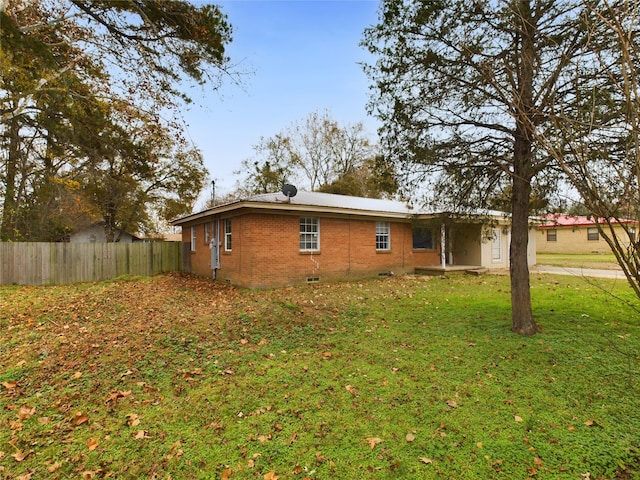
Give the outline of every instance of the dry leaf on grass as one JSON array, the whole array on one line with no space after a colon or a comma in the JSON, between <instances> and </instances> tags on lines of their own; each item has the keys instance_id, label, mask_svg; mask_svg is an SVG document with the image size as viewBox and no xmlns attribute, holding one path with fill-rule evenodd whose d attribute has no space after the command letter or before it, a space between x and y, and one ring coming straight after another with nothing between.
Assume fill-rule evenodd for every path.
<instances>
[{"instance_id":1,"label":"dry leaf on grass","mask_svg":"<svg viewBox=\"0 0 640 480\"><path fill-rule=\"evenodd\" d=\"M72 420L72 422L75 426L79 426L83 424L88 422L89 418L87 414L82 412L76 412Z\"/></svg>"},{"instance_id":2,"label":"dry leaf on grass","mask_svg":"<svg viewBox=\"0 0 640 480\"><path fill-rule=\"evenodd\" d=\"M372 450L376 445L383 442L384 441L380 438L376 437L370 437L366 439L366 440Z\"/></svg>"}]
</instances>

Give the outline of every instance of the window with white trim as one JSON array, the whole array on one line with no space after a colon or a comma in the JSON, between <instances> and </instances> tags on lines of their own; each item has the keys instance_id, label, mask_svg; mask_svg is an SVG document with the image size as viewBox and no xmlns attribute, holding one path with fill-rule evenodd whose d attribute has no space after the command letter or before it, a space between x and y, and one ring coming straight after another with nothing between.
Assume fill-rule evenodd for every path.
<instances>
[{"instance_id":1,"label":"window with white trim","mask_svg":"<svg viewBox=\"0 0 640 480\"><path fill-rule=\"evenodd\" d=\"M319 250L319 219L316 217L300 217L300 251L315 251Z\"/></svg>"},{"instance_id":2,"label":"window with white trim","mask_svg":"<svg viewBox=\"0 0 640 480\"><path fill-rule=\"evenodd\" d=\"M196 226L192 226L191 229L191 243L190 250L193 252L197 251L196 250Z\"/></svg>"},{"instance_id":3,"label":"window with white trim","mask_svg":"<svg viewBox=\"0 0 640 480\"><path fill-rule=\"evenodd\" d=\"M599 232L597 227L588 227L587 230L587 240L590 241L599 241Z\"/></svg>"},{"instance_id":4,"label":"window with white trim","mask_svg":"<svg viewBox=\"0 0 640 480\"><path fill-rule=\"evenodd\" d=\"M556 242L557 240L557 229L548 229L546 233L546 241L549 242Z\"/></svg>"},{"instance_id":5,"label":"window with white trim","mask_svg":"<svg viewBox=\"0 0 640 480\"><path fill-rule=\"evenodd\" d=\"M209 244L210 240L210 225L209 223L205 223L204 225L205 243L205 244Z\"/></svg>"},{"instance_id":6,"label":"window with white trim","mask_svg":"<svg viewBox=\"0 0 640 480\"><path fill-rule=\"evenodd\" d=\"M382 221L383 222L376 222L376 250L390 250L390 223Z\"/></svg>"},{"instance_id":7,"label":"window with white trim","mask_svg":"<svg viewBox=\"0 0 640 480\"><path fill-rule=\"evenodd\" d=\"M232 220L230 219L225 219L224 222L224 239L225 251L231 251L232 249Z\"/></svg>"},{"instance_id":8,"label":"window with white trim","mask_svg":"<svg viewBox=\"0 0 640 480\"><path fill-rule=\"evenodd\" d=\"M502 260L502 235L500 229L493 229L492 250L492 260L497 261Z\"/></svg>"},{"instance_id":9,"label":"window with white trim","mask_svg":"<svg viewBox=\"0 0 640 480\"><path fill-rule=\"evenodd\" d=\"M631 226L628 230L628 234L631 242L635 242L636 240L636 228L635 226Z\"/></svg>"}]
</instances>

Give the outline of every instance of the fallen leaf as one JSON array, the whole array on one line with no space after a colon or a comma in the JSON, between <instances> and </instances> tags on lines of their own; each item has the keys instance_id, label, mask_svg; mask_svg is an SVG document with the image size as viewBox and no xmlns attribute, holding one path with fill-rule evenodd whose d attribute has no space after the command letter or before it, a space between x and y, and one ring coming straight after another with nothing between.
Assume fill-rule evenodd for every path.
<instances>
[{"instance_id":1,"label":"fallen leaf","mask_svg":"<svg viewBox=\"0 0 640 480\"><path fill-rule=\"evenodd\" d=\"M266 480L275 480L279 479L279 476L273 471L271 471L263 476L263 479Z\"/></svg>"},{"instance_id":2,"label":"fallen leaf","mask_svg":"<svg viewBox=\"0 0 640 480\"><path fill-rule=\"evenodd\" d=\"M87 442L87 446L90 452L96 449L99 445L98 441L94 438L90 438Z\"/></svg>"},{"instance_id":3,"label":"fallen leaf","mask_svg":"<svg viewBox=\"0 0 640 480\"><path fill-rule=\"evenodd\" d=\"M12 456L15 460L17 462L21 462L27 458L32 452L33 454L33 450L31 450L25 453L21 451L19 451L13 454Z\"/></svg>"},{"instance_id":4,"label":"fallen leaf","mask_svg":"<svg viewBox=\"0 0 640 480\"><path fill-rule=\"evenodd\" d=\"M446 404L452 408L458 408L458 404L453 400L449 400L445 403L448 403Z\"/></svg>"},{"instance_id":5,"label":"fallen leaf","mask_svg":"<svg viewBox=\"0 0 640 480\"><path fill-rule=\"evenodd\" d=\"M11 430L15 432L20 431L22 431L23 427L23 423L19 421L9 421L9 425Z\"/></svg>"},{"instance_id":6,"label":"fallen leaf","mask_svg":"<svg viewBox=\"0 0 640 480\"><path fill-rule=\"evenodd\" d=\"M118 400L118 399L127 397L127 396L131 395L132 391L130 390L128 391L121 391L113 392L105 399L104 403L106 404L112 401Z\"/></svg>"},{"instance_id":7,"label":"fallen leaf","mask_svg":"<svg viewBox=\"0 0 640 480\"><path fill-rule=\"evenodd\" d=\"M17 382L15 381L5 381L7 382L2 382L3 387L4 387L9 390L14 389L17 387Z\"/></svg>"},{"instance_id":8,"label":"fallen leaf","mask_svg":"<svg viewBox=\"0 0 640 480\"><path fill-rule=\"evenodd\" d=\"M78 379L82 377L82 372L78 372L80 371L76 372L75 372L73 376L74 379Z\"/></svg>"},{"instance_id":9,"label":"fallen leaf","mask_svg":"<svg viewBox=\"0 0 640 480\"><path fill-rule=\"evenodd\" d=\"M323 452L316 452L315 456L316 458L316 462L319 464L321 464L327 461L328 459L329 458L321 453Z\"/></svg>"},{"instance_id":10,"label":"fallen leaf","mask_svg":"<svg viewBox=\"0 0 640 480\"><path fill-rule=\"evenodd\" d=\"M478 447L476 448L482 449L483 447L483 443L481 442L477 442L476 446Z\"/></svg>"},{"instance_id":11,"label":"fallen leaf","mask_svg":"<svg viewBox=\"0 0 640 480\"><path fill-rule=\"evenodd\" d=\"M72 418L72 423L77 426L81 425L87 422L88 422L89 418L87 414L85 413L80 412L76 412L73 419Z\"/></svg>"},{"instance_id":12,"label":"fallen leaf","mask_svg":"<svg viewBox=\"0 0 640 480\"><path fill-rule=\"evenodd\" d=\"M29 418L34 414L35 414L36 409L34 407L30 407L24 406L26 407L21 407L18 412L18 416L20 420L28 419Z\"/></svg>"},{"instance_id":13,"label":"fallen leaf","mask_svg":"<svg viewBox=\"0 0 640 480\"><path fill-rule=\"evenodd\" d=\"M272 438L271 434L267 435L259 435L257 438L260 444L264 444L272 439Z\"/></svg>"},{"instance_id":14,"label":"fallen leaf","mask_svg":"<svg viewBox=\"0 0 640 480\"><path fill-rule=\"evenodd\" d=\"M232 473L232 471L229 467L228 469L224 470L221 476L221 480L228 480L230 477Z\"/></svg>"},{"instance_id":15,"label":"fallen leaf","mask_svg":"<svg viewBox=\"0 0 640 480\"><path fill-rule=\"evenodd\" d=\"M347 385L345 388L348 392L355 396L357 396L357 392L355 388L356 387L350 386L352 385Z\"/></svg>"},{"instance_id":16,"label":"fallen leaf","mask_svg":"<svg viewBox=\"0 0 640 480\"><path fill-rule=\"evenodd\" d=\"M43 425L49 423L50 420L49 417L42 417L38 418L38 423L42 424Z\"/></svg>"},{"instance_id":17,"label":"fallen leaf","mask_svg":"<svg viewBox=\"0 0 640 480\"><path fill-rule=\"evenodd\" d=\"M407 442L412 442L416 439L415 438L414 434L410 433L408 433L405 438Z\"/></svg>"},{"instance_id":18,"label":"fallen leaf","mask_svg":"<svg viewBox=\"0 0 640 480\"><path fill-rule=\"evenodd\" d=\"M62 465L58 462L55 462L47 467L48 472L52 473L59 469L61 466Z\"/></svg>"},{"instance_id":19,"label":"fallen leaf","mask_svg":"<svg viewBox=\"0 0 640 480\"><path fill-rule=\"evenodd\" d=\"M135 434L134 438L137 439L142 439L149 438L146 431L144 430L140 430Z\"/></svg>"},{"instance_id":20,"label":"fallen leaf","mask_svg":"<svg viewBox=\"0 0 640 480\"><path fill-rule=\"evenodd\" d=\"M423 463L427 464L431 464L434 462L430 459L425 457L420 457L419 460Z\"/></svg>"},{"instance_id":21,"label":"fallen leaf","mask_svg":"<svg viewBox=\"0 0 640 480\"><path fill-rule=\"evenodd\" d=\"M515 421L518 422L523 422L523 419L519 416L515 415L514 418Z\"/></svg>"},{"instance_id":22,"label":"fallen leaf","mask_svg":"<svg viewBox=\"0 0 640 480\"><path fill-rule=\"evenodd\" d=\"M325 358L330 358L332 357L332 353L328 351L324 352L323 352L322 356Z\"/></svg>"},{"instance_id":23,"label":"fallen leaf","mask_svg":"<svg viewBox=\"0 0 640 480\"><path fill-rule=\"evenodd\" d=\"M137 414L129 414L125 416L128 418L127 423L130 426L137 426L140 424L140 420Z\"/></svg>"},{"instance_id":24,"label":"fallen leaf","mask_svg":"<svg viewBox=\"0 0 640 480\"><path fill-rule=\"evenodd\" d=\"M293 470L292 472L294 475L298 475L303 472L303 468L299 465L296 465Z\"/></svg>"},{"instance_id":25,"label":"fallen leaf","mask_svg":"<svg viewBox=\"0 0 640 480\"><path fill-rule=\"evenodd\" d=\"M366 439L367 443L369 444L371 449L375 448L376 445L383 442L383 440L377 437L371 437Z\"/></svg>"}]
</instances>

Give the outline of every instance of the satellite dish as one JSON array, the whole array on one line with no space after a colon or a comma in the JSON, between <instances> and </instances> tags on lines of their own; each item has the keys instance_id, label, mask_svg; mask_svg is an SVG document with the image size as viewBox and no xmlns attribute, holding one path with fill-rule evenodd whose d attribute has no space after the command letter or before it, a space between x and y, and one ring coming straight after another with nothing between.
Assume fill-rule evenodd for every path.
<instances>
[{"instance_id":1,"label":"satellite dish","mask_svg":"<svg viewBox=\"0 0 640 480\"><path fill-rule=\"evenodd\" d=\"M289 184L285 184L282 188L282 192L289 200L290 202L290 199L296 196L297 192L297 188L293 185Z\"/></svg>"}]
</instances>

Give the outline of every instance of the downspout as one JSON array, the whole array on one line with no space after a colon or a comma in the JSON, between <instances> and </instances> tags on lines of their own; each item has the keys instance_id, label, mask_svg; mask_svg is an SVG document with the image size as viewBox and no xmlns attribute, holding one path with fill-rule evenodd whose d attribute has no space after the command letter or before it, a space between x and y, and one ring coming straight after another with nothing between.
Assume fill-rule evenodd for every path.
<instances>
[{"instance_id":1,"label":"downspout","mask_svg":"<svg viewBox=\"0 0 640 480\"><path fill-rule=\"evenodd\" d=\"M217 261L216 268L214 268L213 273L213 279L215 280L217 277L217 270L220 266L220 247L221 243L220 236L220 216L218 215L216 219L216 243L215 247L217 250Z\"/></svg>"},{"instance_id":2,"label":"downspout","mask_svg":"<svg viewBox=\"0 0 640 480\"><path fill-rule=\"evenodd\" d=\"M441 266L444 270L446 267L446 251L445 247L446 243L446 230L445 223L441 223L440 236L440 243L441 251L440 255L441 259Z\"/></svg>"}]
</instances>

